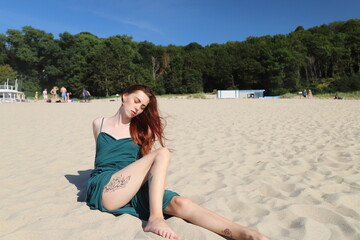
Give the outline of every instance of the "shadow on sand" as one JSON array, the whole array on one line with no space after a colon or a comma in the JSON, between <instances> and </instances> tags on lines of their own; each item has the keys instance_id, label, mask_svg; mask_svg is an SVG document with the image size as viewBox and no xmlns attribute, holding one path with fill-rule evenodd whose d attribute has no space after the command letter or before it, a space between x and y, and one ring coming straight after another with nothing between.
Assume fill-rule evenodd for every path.
<instances>
[{"instance_id":1,"label":"shadow on sand","mask_svg":"<svg viewBox=\"0 0 360 240\"><path fill-rule=\"evenodd\" d=\"M79 191L77 195L78 196L77 201L80 202L85 202L86 191L88 179L90 178L90 175L92 170L90 169L86 170L80 170L78 171L78 175L65 175L65 177L70 183L75 185Z\"/></svg>"}]
</instances>

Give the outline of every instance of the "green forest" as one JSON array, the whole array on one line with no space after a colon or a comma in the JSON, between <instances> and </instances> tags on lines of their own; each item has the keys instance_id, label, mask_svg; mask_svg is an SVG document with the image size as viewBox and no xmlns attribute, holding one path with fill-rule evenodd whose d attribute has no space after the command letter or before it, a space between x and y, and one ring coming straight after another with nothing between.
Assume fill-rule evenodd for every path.
<instances>
[{"instance_id":1,"label":"green forest","mask_svg":"<svg viewBox=\"0 0 360 240\"><path fill-rule=\"evenodd\" d=\"M50 89L54 86L64 86L76 96L81 96L82 89L86 88L95 96L109 96L122 92L126 86L136 83L146 84L154 89L158 94L176 94L206 92L213 92L218 89L265 89L265 95L277 95L298 92L304 89L311 89L316 93L360 91L360 19L352 19L347 21L340 21L313 27L308 29L298 26L294 31L284 35L254 37L250 36L244 41L230 41L223 44L214 43L206 46L194 42L184 46L159 46L147 41L141 42L134 42L131 36L123 35L100 38L88 32L83 32L75 35L65 32L54 38L53 34L25 25L21 30L9 29L4 34L0 34L0 84L9 79L17 78L21 89L29 96L33 96L35 91L41 91L45 88Z\"/></svg>"}]
</instances>

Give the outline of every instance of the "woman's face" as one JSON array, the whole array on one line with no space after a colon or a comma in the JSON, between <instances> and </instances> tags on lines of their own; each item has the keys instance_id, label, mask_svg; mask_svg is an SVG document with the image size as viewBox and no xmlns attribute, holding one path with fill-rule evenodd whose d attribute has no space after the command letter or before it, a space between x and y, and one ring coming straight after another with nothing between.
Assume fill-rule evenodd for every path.
<instances>
[{"instance_id":1,"label":"woman's face","mask_svg":"<svg viewBox=\"0 0 360 240\"><path fill-rule=\"evenodd\" d=\"M142 113L149 103L150 100L148 96L142 91L138 90L130 94L126 93L123 96L123 101L124 111L125 115L129 118L132 118Z\"/></svg>"}]
</instances>

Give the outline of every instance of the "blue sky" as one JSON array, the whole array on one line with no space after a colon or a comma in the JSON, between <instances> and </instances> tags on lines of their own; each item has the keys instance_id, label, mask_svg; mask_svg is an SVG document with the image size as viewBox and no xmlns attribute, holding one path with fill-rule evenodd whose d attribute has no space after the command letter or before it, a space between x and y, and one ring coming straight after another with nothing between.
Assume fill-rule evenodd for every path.
<instances>
[{"instance_id":1,"label":"blue sky","mask_svg":"<svg viewBox=\"0 0 360 240\"><path fill-rule=\"evenodd\" d=\"M250 36L258 36L282 34L287 34L294 30L300 25L306 29L323 24L327 24L336 21L345 21L352 18L360 18L360 0L240 0L105 0L12 0L0 5L0 33L5 33L9 29L20 29L24 26L30 26L53 34L56 39L60 33L67 32L74 34L81 32L89 32L99 37L105 38L111 36L124 34L133 37L134 42L148 41L158 45L166 46L171 44L184 46L192 42L196 42L204 46L213 43L224 43L228 41L243 41Z\"/></svg>"}]
</instances>

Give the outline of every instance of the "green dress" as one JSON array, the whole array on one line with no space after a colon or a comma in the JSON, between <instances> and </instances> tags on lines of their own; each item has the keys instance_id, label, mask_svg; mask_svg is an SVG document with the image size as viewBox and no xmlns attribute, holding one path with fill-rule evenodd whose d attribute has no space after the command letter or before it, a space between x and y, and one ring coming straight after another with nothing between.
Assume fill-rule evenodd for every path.
<instances>
[{"instance_id":1,"label":"green dress","mask_svg":"<svg viewBox=\"0 0 360 240\"><path fill-rule=\"evenodd\" d=\"M149 195L148 182L144 183L137 193L130 201L130 202L121 208L109 211L102 206L102 194L104 186L108 184L112 175L135 161L141 157L140 146L134 143L132 138L115 139L113 136L101 131L103 122L102 122L96 145L95 168L92 172L87 186L86 201L90 208L99 210L105 212L111 213L115 215L120 215L126 213L130 214L145 220L149 219ZM165 190L163 200L163 210L167 207L173 197L178 195L178 194L169 190Z\"/></svg>"}]
</instances>

